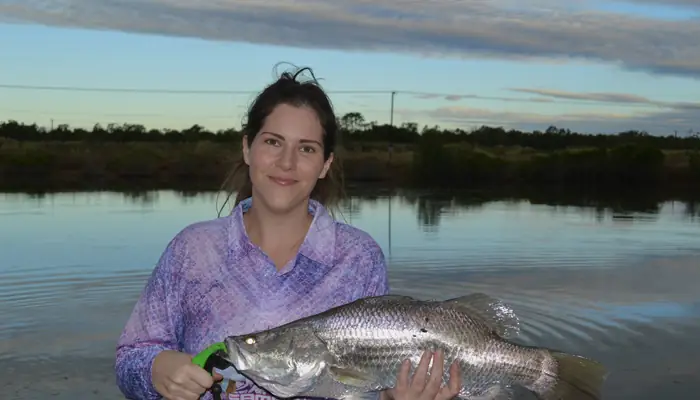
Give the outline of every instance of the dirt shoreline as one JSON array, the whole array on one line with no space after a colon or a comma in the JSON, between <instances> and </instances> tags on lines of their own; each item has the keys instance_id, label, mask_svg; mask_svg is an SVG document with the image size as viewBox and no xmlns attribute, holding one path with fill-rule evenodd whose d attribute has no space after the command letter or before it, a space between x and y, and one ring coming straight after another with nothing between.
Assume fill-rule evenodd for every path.
<instances>
[{"instance_id":1,"label":"dirt shoreline","mask_svg":"<svg viewBox=\"0 0 700 400\"><path fill-rule=\"evenodd\" d=\"M109 358L83 358L67 356L63 358L59 358L36 360L18 360L6 359L0 360L0 386L2 393L1 398L8 400L34 400L48 398L59 400L98 399L108 400L125 398L116 386L113 366L114 360Z\"/></svg>"}]
</instances>

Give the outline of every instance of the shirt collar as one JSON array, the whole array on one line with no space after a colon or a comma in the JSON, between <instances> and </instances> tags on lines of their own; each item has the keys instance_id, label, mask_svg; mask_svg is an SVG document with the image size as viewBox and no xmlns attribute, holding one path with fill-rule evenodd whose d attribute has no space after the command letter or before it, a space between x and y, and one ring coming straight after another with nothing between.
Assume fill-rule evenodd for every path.
<instances>
[{"instance_id":1,"label":"shirt collar","mask_svg":"<svg viewBox=\"0 0 700 400\"><path fill-rule=\"evenodd\" d=\"M335 254L335 242L336 234L335 230L336 224L334 219L323 205L314 199L309 199L309 213L313 215L313 219L308 232L304 240L299 249L299 253L312 260L330 267L334 264ZM243 214L250 209L252 202L252 197L248 197L240 202L232 211L231 215L232 219L232 230L230 234L230 247L235 254L237 258L247 254L254 246L247 234L243 220Z\"/></svg>"}]
</instances>

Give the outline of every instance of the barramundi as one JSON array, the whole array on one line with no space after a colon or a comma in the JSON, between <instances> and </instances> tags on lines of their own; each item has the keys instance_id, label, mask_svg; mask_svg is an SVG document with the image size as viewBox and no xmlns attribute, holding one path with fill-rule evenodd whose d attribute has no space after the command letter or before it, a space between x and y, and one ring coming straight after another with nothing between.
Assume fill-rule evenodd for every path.
<instances>
[{"instance_id":1,"label":"barramundi","mask_svg":"<svg viewBox=\"0 0 700 400\"><path fill-rule=\"evenodd\" d=\"M422 300L400 295L389 295L365 298L264 331L226 338L227 360L242 374L277 397L320 397L350 400L375 398L378 391L394 387L401 364L407 358L416 366L424 351L442 350L444 357L443 384L448 382L450 365L456 360L461 370L462 386L457 398L464 400L511 398L517 387L528 390L541 400L599 400L607 373L603 365L591 359L547 348L522 345L514 342L512 337L519 331L520 321L512 309L501 301L485 294L477 293L447 300Z\"/></svg>"}]
</instances>

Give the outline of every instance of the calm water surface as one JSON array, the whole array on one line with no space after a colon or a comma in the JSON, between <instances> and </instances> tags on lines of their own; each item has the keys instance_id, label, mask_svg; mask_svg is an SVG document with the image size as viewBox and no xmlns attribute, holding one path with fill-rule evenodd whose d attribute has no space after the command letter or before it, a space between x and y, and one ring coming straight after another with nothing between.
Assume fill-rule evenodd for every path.
<instances>
[{"instance_id":1,"label":"calm water surface","mask_svg":"<svg viewBox=\"0 0 700 400\"><path fill-rule=\"evenodd\" d=\"M518 341L562 349L600 359L612 371L605 388L605 399L696 399L700 389L700 218L693 204L672 201L635 211L623 207L537 205L525 200L483 202L414 195L371 198L354 197L343 206L342 218L372 234L382 246L389 261L392 291L428 298L447 298L480 290L510 302L526 326ZM169 240L183 227L195 221L217 217L217 194L181 195L175 192L159 191L142 194L100 193L57 194L40 197L18 194L0 194L0 361L2 398L31 399L49 397L61 399L119 398L112 371L115 342L152 268Z\"/></svg>"}]
</instances>

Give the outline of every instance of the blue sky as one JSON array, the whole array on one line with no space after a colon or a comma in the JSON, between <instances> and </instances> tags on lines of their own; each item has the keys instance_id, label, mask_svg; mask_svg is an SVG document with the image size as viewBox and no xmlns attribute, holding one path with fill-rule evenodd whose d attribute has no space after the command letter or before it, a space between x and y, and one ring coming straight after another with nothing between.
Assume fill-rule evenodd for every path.
<instances>
[{"instance_id":1,"label":"blue sky","mask_svg":"<svg viewBox=\"0 0 700 400\"><path fill-rule=\"evenodd\" d=\"M555 125L585 132L615 132L634 128L660 134L700 131L700 4L697 0L639 0L620 2L599 0L465 1L437 0L324 0L250 2L242 0L221 0L204 3L179 0L147 0L136 2L109 0L0 0L0 86L0 120L12 119L44 125L65 123L76 126L129 122L155 127L182 128L197 123L212 129L238 126L254 94L273 80L273 66L280 61L311 67L330 92L339 115L355 110L380 123L389 123L390 91L397 91L394 121L470 129L484 124L529 130ZM186 94L56 91L30 89L36 86L154 89L240 92L233 94ZM373 94L345 93L341 91L380 91Z\"/></svg>"}]
</instances>

